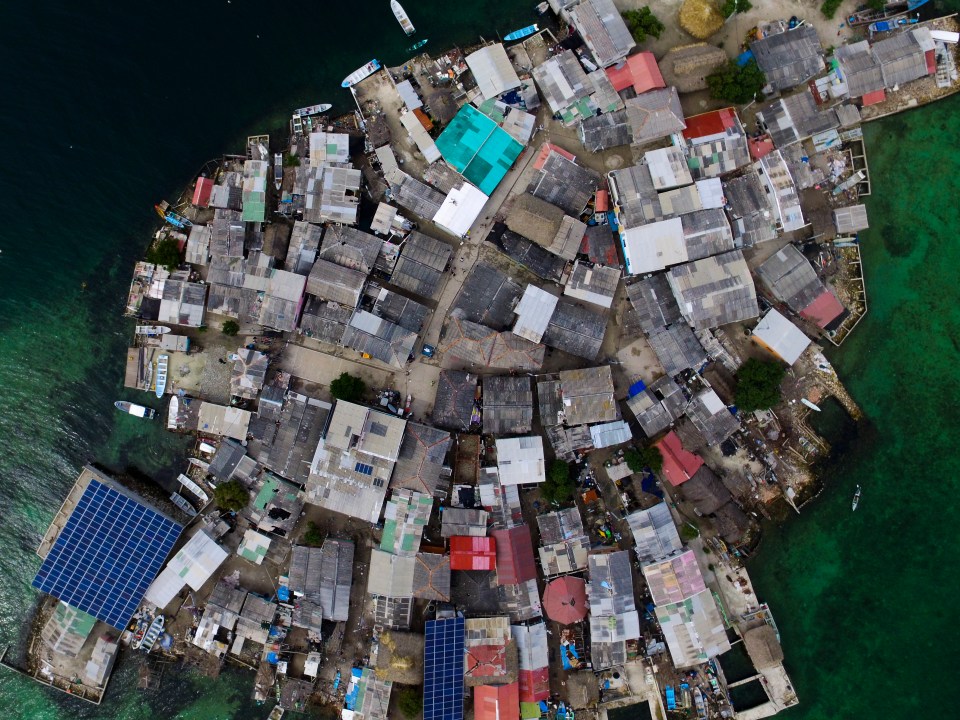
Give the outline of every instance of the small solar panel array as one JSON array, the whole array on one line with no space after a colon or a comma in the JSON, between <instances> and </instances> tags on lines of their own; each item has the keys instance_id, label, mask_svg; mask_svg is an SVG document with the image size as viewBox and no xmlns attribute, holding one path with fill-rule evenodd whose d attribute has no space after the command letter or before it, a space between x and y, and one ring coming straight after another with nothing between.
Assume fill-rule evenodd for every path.
<instances>
[{"instance_id":1,"label":"small solar panel array","mask_svg":"<svg viewBox=\"0 0 960 720\"><path fill-rule=\"evenodd\" d=\"M118 629L123 630L141 602L147 588L156 576L183 529L180 525L107 484L92 479L33 580L33 586L76 608L81 610Z\"/></svg>"},{"instance_id":2,"label":"small solar panel array","mask_svg":"<svg viewBox=\"0 0 960 720\"><path fill-rule=\"evenodd\" d=\"M461 720L464 716L464 646L465 638L464 619L460 617L426 622L424 674L424 703L423 716L424 720Z\"/></svg>"}]
</instances>

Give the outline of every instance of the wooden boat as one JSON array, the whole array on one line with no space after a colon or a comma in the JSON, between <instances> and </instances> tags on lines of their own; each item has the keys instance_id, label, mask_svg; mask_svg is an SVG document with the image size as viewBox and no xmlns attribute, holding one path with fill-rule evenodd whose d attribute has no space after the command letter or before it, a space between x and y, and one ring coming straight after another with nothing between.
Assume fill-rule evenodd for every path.
<instances>
[{"instance_id":1,"label":"wooden boat","mask_svg":"<svg viewBox=\"0 0 960 720\"><path fill-rule=\"evenodd\" d=\"M344 78L341 84L343 88L348 88L360 82L374 73L382 67L378 60L373 59Z\"/></svg>"},{"instance_id":2,"label":"wooden boat","mask_svg":"<svg viewBox=\"0 0 960 720\"><path fill-rule=\"evenodd\" d=\"M158 358L157 365L157 370L155 386L155 391L156 397L162 399L166 387L167 379L169 356L165 354L161 354Z\"/></svg>"},{"instance_id":3,"label":"wooden boat","mask_svg":"<svg viewBox=\"0 0 960 720\"><path fill-rule=\"evenodd\" d=\"M694 703L698 720L706 720L708 716L707 715L706 703L702 692L699 687L694 687L693 694Z\"/></svg>"},{"instance_id":4,"label":"wooden boat","mask_svg":"<svg viewBox=\"0 0 960 720\"><path fill-rule=\"evenodd\" d=\"M892 19L913 11L926 4L930 0L895 0L888 3L881 9L877 10L867 7L859 9L847 17L847 24L851 27L866 25L879 21Z\"/></svg>"},{"instance_id":5,"label":"wooden boat","mask_svg":"<svg viewBox=\"0 0 960 720\"><path fill-rule=\"evenodd\" d=\"M855 493L852 500L851 507L852 511L856 511L858 507L861 497L861 488L859 484L856 487Z\"/></svg>"},{"instance_id":6,"label":"wooden boat","mask_svg":"<svg viewBox=\"0 0 960 720\"><path fill-rule=\"evenodd\" d=\"M426 45L429 39L424 39L419 41L406 50L410 53L414 52Z\"/></svg>"},{"instance_id":7,"label":"wooden boat","mask_svg":"<svg viewBox=\"0 0 960 720\"><path fill-rule=\"evenodd\" d=\"M519 40L525 38L537 32L539 29L537 24L533 24L521 29L512 32L503 37L505 42Z\"/></svg>"},{"instance_id":8,"label":"wooden boat","mask_svg":"<svg viewBox=\"0 0 960 720\"><path fill-rule=\"evenodd\" d=\"M148 618L139 618L137 625L133 632L133 639L130 646L135 650L140 648L145 634L149 626Z\"/></svg>"},{"instance_id":9,"label":"wooden boat","mask_svg":"<svg viewBox=\"0 0 960 720\"><path fill-rule=\"evenodd\" d=\"M152 326L136 326L136 335L156 336L165 334L170 332L171 328L163 326L150 325Z\"/></svg>"},{"instance_id":10,"label":"wooden boat","mask_svg":"<svg viewBox=\"0 0 960 720\"><path fill-rule=\"evenodd\" d=\"M305 117L313 115L319 115L333 108L331 104L318 104L297 109L293 113L293 117Z\"/></svg>"},{"instance_id":11,"label":"wooden boat","mask_svg":"<svg viewBox=\"0 0 960 720\"><path fill-rule=\"evenodd\" d=\"M158 615L150 625L143 638L140 648L147 652L150 651L164 630L165 623L165 619L162 615Z\"/></svg>"},{"instance_id":12,"label":"wooden boat","mask_svg":"<svg viewBox=\"0 0 960 720\"><path fill-rule=\"evenodd\" d=\"M126 401L115 401L114 405L118 410L136 417L147 419L153 419L155 416L155 410L150 408Z\"/></svg>"},{"instance_id":13,"label":"wooden boat","mask_svg":"<svg viewBox=\"0 0 960 720\"><path fill-rule=\"evenodd\" d=\"M809 400L805 398L801 398L801 402L807 407L815 411L819 412L822 410L818 406Z\"/></svg>"},{"instance_id":14,"label":"wooden boat","mask_svg":"<svg viewBox=\"0 0 960 720\"><path fill-rule=\"evenodd\" d=\"M397 0L391 0L390 5L394 15L406 34L409 36L415 33L415 28L406 12Z\"/></svg>"}]
</instances>

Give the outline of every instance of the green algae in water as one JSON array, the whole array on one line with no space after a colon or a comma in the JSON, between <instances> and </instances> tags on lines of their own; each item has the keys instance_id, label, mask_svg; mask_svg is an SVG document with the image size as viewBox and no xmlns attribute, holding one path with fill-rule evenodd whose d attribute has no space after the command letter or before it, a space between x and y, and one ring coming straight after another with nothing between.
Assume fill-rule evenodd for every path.
<instances>
[{"instance_id":1,"label":"green algae in water","mask_svg":"<svg viewBox=\"0 0 960 720\"><path fill-rule=\"evenodd\" d=\"M953 611L960 588L954 568L957 530L960 525L955 465L960 434L960 216L956 173L960 163L960 95L929 106L863 126L874 194L866 199L871 229L861 234L870 312L842 348L829 354L842 379L867 416L850 443L826 466L826 492L783 528L770 528L749 568L760 596L771 604L781 632L787 663L801 702L786 718L881 718L885 720L914 720L919 709L929 704L930 681L952 670L958 633ZM854 514L849 507L855 485L863 487L863 500Z\"/></svg>"}]
</instances>

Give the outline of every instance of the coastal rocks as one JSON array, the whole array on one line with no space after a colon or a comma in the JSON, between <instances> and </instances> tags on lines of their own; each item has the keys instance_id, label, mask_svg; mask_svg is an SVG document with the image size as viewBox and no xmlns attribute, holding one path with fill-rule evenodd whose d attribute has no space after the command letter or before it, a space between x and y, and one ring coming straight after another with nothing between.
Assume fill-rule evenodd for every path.
<instances>
[{"instance_id":1,"label":"coastal rocks","mask_svg":"<svg viewBox=\"0 0 960 720\"><path fill-rule=\"evenodd\" d=\"M699 40L705 40L720 30L724 24L724 18L714 0L685 0L679 11L679 23L682 29Z\"/></svg>"}]
</instances>

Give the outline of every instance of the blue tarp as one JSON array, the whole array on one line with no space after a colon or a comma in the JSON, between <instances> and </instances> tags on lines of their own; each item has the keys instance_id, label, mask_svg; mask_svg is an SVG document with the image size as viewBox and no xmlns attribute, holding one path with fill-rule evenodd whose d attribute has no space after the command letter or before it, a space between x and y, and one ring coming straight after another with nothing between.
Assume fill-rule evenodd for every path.
<instances>
[{"instance_id":1,"label":"blue tarp","mask_svg":"<svg viewBox=\"0 0 960 720\"><path fill-rule=\"evenodd\" d=\"M280 602L285 602L289 601L290 597L290 592L288 587L284 586L280 586L277 591L277 597Z\"/></svg>"},{"instance_id":2,"label":"blue tarp","mask_svg":"<svg viewBox=\"0 0 960 720\"><path fill-rule=\"evenodd\" d=\"M359 679L362 674L362 670L355 668L352 671L351 683L346 694L344 704L348 710L355 710L356 701L359 693Z\"/></svg>"},{"instance_id":3,"label":"blue tarp","mask_svg":"<svg viewBox=\"0 0 960 720\"><path fill-rule=\"evenodd\" d=\"M618 227L617 219L615 213L612 211L608 211L607 214L608 223L613 231L617 231Z\"/></svg>"},{"instance_id":4,"label":"blue tarp","mask_svg":"<svg viewBox=\"0 0 960 720\"><path fill-rule=\"evenodd\" d=\"M267 652L267 661L269 664L276 665L278 662L278 655L274 652Z\"/></svg>"},{"instance_id":5,"label":"blue tarp","mask_svg":"<svg viewBox=\"0 0 960 720\"><path fill-rule=\"evenodd\" d=\"M665 689L666 702L667 704L667 709L672 711L676 709L676 703L674 690L672 686L667 685Z\"/></svg>"},{"instance_id":6,"label":"blue tarp","mask_svg":"<svg viewBox=\"0 0 960 720\"><path fill-rule=\"evenodd\" d=\"M645 383L641 379L630 386L628 390L628 396L631 397L635 396L642 392L646 389Z\"/></svg>"},{"instance_id":7,"label":"blue tarp","mask_svg":"<svg viewBox=\"0 0 960 720\"><path fill-rule=\"evenodd\" d=\"M737 65L742 67L748 63L754 56L751 50L747 50L739 55L736 59Z\"/></svg>"},{"instance_id":8,"label":"blue tarp","mask_svg":"<svg viewBox=\"0 0 960 720\"><path fill-rule=\"evenodd\" d=\"M566 671L572 669L568 654L574 656L572 657L579 659L579 657L574 646L572 645L561 645L561 658L563 667Z\"/></svg>"},{"instance_id":9,"label":"blue tarp","mask_svg":"<svg viewBox=\"0 0 960 720\"><path fill-rule=\"evenodd\" d=\"M645 471L642 479L641 486L642 491L656 496L660 498L664 497L662 489L657 485L655 476L650 471Z\"/></svg>"}]
</instances>

